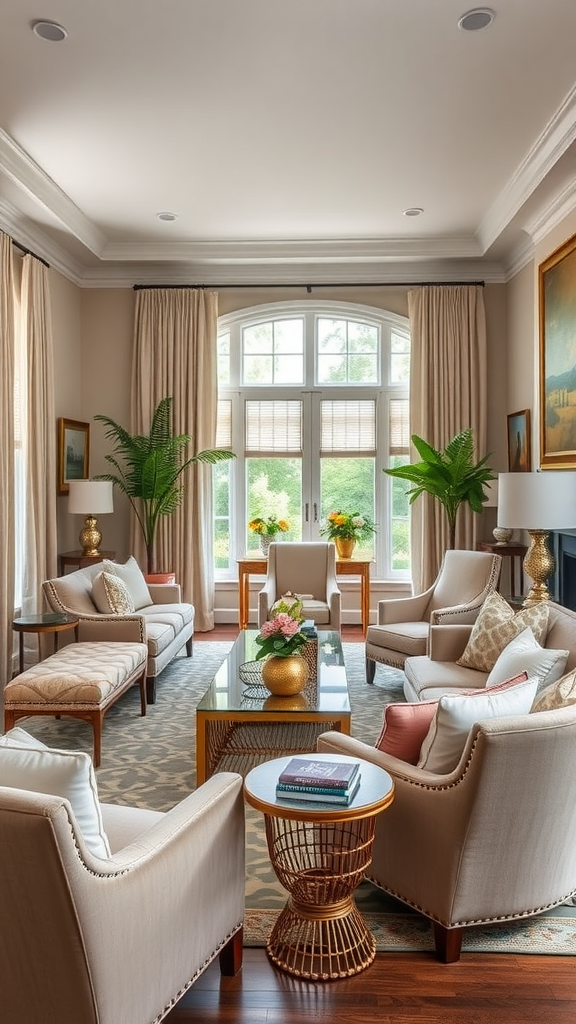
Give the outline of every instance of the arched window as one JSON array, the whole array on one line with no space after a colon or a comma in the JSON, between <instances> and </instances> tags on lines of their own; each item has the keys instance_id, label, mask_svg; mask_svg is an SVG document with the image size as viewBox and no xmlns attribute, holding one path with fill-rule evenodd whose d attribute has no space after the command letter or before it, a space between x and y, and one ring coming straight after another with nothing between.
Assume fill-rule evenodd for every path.
<instances>
[{"instance_id":1,"label":"arched window","mask_svg":"<svg viewBox=\"0 0 576 1024\"><path fill-rule=\"evenodd\" d=\"M330 510L339 509L371 516L378 526L375 536L362 544L361 554L375 558L374 579L407 579L409 575L409 516L404 484L385 475L382 469L409 461L408 395L410 356L408 319L376 308L340 302L298 301L261 305L219 318L219 402L217 446L232 448L238 459L215 466L215 524L214 541L216 579L233 576L236 558L258 552L258 538L247 529L249 518L274 516L288 520L290 529L283 540L316 540Z\"/></svg>"}]
</instances>

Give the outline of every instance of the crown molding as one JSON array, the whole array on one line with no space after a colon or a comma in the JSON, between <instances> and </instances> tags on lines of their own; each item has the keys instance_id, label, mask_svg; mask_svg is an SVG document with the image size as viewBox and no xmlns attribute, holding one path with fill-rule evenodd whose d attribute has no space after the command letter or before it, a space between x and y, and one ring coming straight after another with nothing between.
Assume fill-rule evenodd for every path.
<instances>
[{"instance_id":1,"label":"crown molding","mask_svg":"<svg viewBox=\"0 0 576 1024\"><path fill-rule=\"evenodd\" d=\"M525 222L525 229L530 235L535 245L539 243L549 233L565 218L573 212L576 207L576 179L567 184L561 192L557 193L549 203L530 219Z\"/></svg>"},{"instance_id":2,"label":"crown molding","mask_svg":"<svg viewBox=\"0 0 576 1024\"><path fill-rule=\"evenodd\" d=\"M576 85L571 91L544 130L534 144L481 223L477 235L482 252L486 252L501 235L521 208L528 200L552 168L576 138Z\"/></svg>"}]
</instances>

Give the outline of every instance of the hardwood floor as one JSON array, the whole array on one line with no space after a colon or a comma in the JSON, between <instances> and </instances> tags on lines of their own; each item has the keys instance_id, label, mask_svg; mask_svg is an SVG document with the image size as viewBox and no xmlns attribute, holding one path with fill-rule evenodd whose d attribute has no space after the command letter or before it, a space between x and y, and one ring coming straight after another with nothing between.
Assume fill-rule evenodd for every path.
<instances>
[{"instance_id":1,"label":"hardwood floor","mask_svg":"<svg viewBox=\"0 0 576 1024\"><path fill-rule=\"evenodd\" d=\"M354 977L334 982L314 983L300 981L274 968L263 949L245 949L243 967L235 978L221 977L217 960L207 969L165 1020L171 1024L315 1024L334 1020L339 1024L533 1024L576 1024L576 957L524 956L497 954L463 954L458 964L442 965L429 953L410 954L380 953L370 967ZM219 625L213 632L195 635L195 640L234 640L238 627ZM343 627L343 640L363 642L360 627Z\"/></svg>"}]
</instances>

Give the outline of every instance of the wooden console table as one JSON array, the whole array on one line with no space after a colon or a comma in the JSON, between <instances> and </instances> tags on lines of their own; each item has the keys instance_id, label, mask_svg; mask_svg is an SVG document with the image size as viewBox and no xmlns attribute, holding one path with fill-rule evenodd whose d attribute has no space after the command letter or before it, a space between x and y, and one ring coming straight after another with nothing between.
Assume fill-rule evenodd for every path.
<instances>
[{"instance_id":1,"label":"wooden console table","mask_svg":"<svg viewBox=\"0 0 576 1024\"><path fill-rule=\"evenodd\" d=\"M101 550L98 555L92 556L86 556L80 551L73 551L62 553L58 556L59 560L59 576L64 575L66 568L73 567L77 569L86 567L102 561L104 559L114 560L116 555L115 551Z\"/></svg>"},{"instance_id":2,"label":"wooden console table","mask_svg":"<svg viewBox=\"0 0 576 1024\"><path fill-rule=\"evenodd\" d=\"M370 599L370 571L371 559L362 560L353 558L346 559L336 558L336 576L360 576L360 598L362 633L365 638L369 621ZM238 560L239 588L239 628L244 629L248 628L249 616L249 583L251 575L267 575L267 559L259 557L247 557Z\"/></svg>"},{"instance_id":3,"label":"wooden console table","mask_svg":"<svg viewBox=\"0 0 576 1024\"><path fill-rule=\"evenodd\" d=\"M495 542L481 541L476 546L478 551L491 552L489 553L498 554L503 558L509 558L510 578L510 589L511 597L513 601L522 595L523 585L523 561L528 549L526 545L520 544L499 544ZM518 592L516 592L516 558L518 561Z\"/></svg>"}]
</instances>

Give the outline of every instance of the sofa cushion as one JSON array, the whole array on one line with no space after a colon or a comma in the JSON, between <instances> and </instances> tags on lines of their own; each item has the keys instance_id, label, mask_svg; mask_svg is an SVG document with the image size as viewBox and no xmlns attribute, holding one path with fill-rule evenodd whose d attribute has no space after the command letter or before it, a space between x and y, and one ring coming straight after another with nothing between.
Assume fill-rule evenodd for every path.
<instances>
[{"instance_id":1,"label":"sofa cushion","mask_svg":"<svg viewBox=\"0 0 576 1024\"><path fill-rule=\"evenodd\" d=\"M407 763L415 765L419 758L421 748L437 709L437 700L432 700L414 703L390 703L384 707L382 729L375 745L379 749Z\"/></svg>"},{"instance_id":2,"label":"sofa cushion","mask_svg":"<svg viewBox=\"0 0 576 1024\"><path fill-rule=\"evenodd\" d=\"M457 767L469 733L474 724L487 718L529 714L538 684L538 678L530 678L518 683L512 679L490 689L478 690L468 694L445 694L439 699L437 709L422 747L418 763L418 767L437 774L448 774Z\"/></svg>"},{"instance_id":3,"label":"sofa cushion","mask_svg":"<svg viewBox=\"0 0 576 1024\"><path fill-rule=\"evenodd\" d=\"M98 610L105 614L131 614L136 610L129 591L123 580L117 575L103 571L94 578L92 589L92 596Z\"/></svg>"},{"instance_id":4,"label":"sofa cushion","mask_svg":"<svg viewBox=\"0 0 576 1024\"><path fill-rule=\"evenodd\" d=\"M372 625L368 627L366 644L372 644L411 656L425 655L426 651L429 628L429 622L401 622L384 625Z\"/></svg>"},{"instance_id":5,"label":"sofa cushion","mask_svg":"<svg viewBox=\"0 0 576 1024\"><path fill-rule=\"evenodd\" d=\"M538 692L532 707L532 712L537 712L557 709L571 705L576 704L576 670L574 669L557 680Z\"/></svg>"},{"instance_id":6,"label":"sofa cushion","mask_svg":"<svg viewBox=\"0 0 576 1024\"><path fill-rule=\"evenodd\" d=\"M545 602L523 609L516 613L498 592L494 592L485 599L473 628L465 650L457 662L461 666L487 672L491 671L499 655L511 640L529 626L538 642L543 642L546 636L549 614L548 606Z\"/></svg>"},{"instance_id":7,"label":"sofa cushion","mask_svg":"<svg viewBox=\"0 0 576 1024\"><path fill-rule=\"evenodd\" d=\"M404 687L404 693L407 701L436 699L447 692L458 692L485 687L487 675L481 672L460 667L454 662L445 662L433 660L425 655L409 658L404 665L405 680Z\"/></svg>"},{"instance_id":8,"label":"sofa cushion","mask_svg":"<svg viewBox=\"0 0 576 1024\"><path fill-rule=\"evenodd\" d=\"M568 655L568 650L552 650L540 647L530 628L527 628L510 642L500 655L486 681L486 688L490 688L523 671L527 671L529 675L537 677L539 681L539 690L560 678L564 672Z\"/></svg>"},{"instance_id":9,"label":"sofa cushion","mask_svg":"<svg viewBox=\"0 0 576 1024\"><path fill-rule=\"evenodd\" d=\"M107 572L114 574L122 579L128 590L133 602L136 611L151 604L151 596L143 574L135 558L131 555L125 564L113 562L104 558L103 565L103 569Z\"/></svg>"},{"instance_id":10,"label":"sofa cushion","mask_svg":"<svg viewBox=\"0 0 576 1024\"><path fill-rule=\"evenodd\" d=\"M59 796L69 801L78 826L88 848L98 857L105 858L110 857L110 849L103 826L95 775L91 758L87 753L50 749L30 736L26 745L22 740L22 729L15 729L6 734L0 747L0 785L11 788Z\"/></svg>"}]
</instances>

